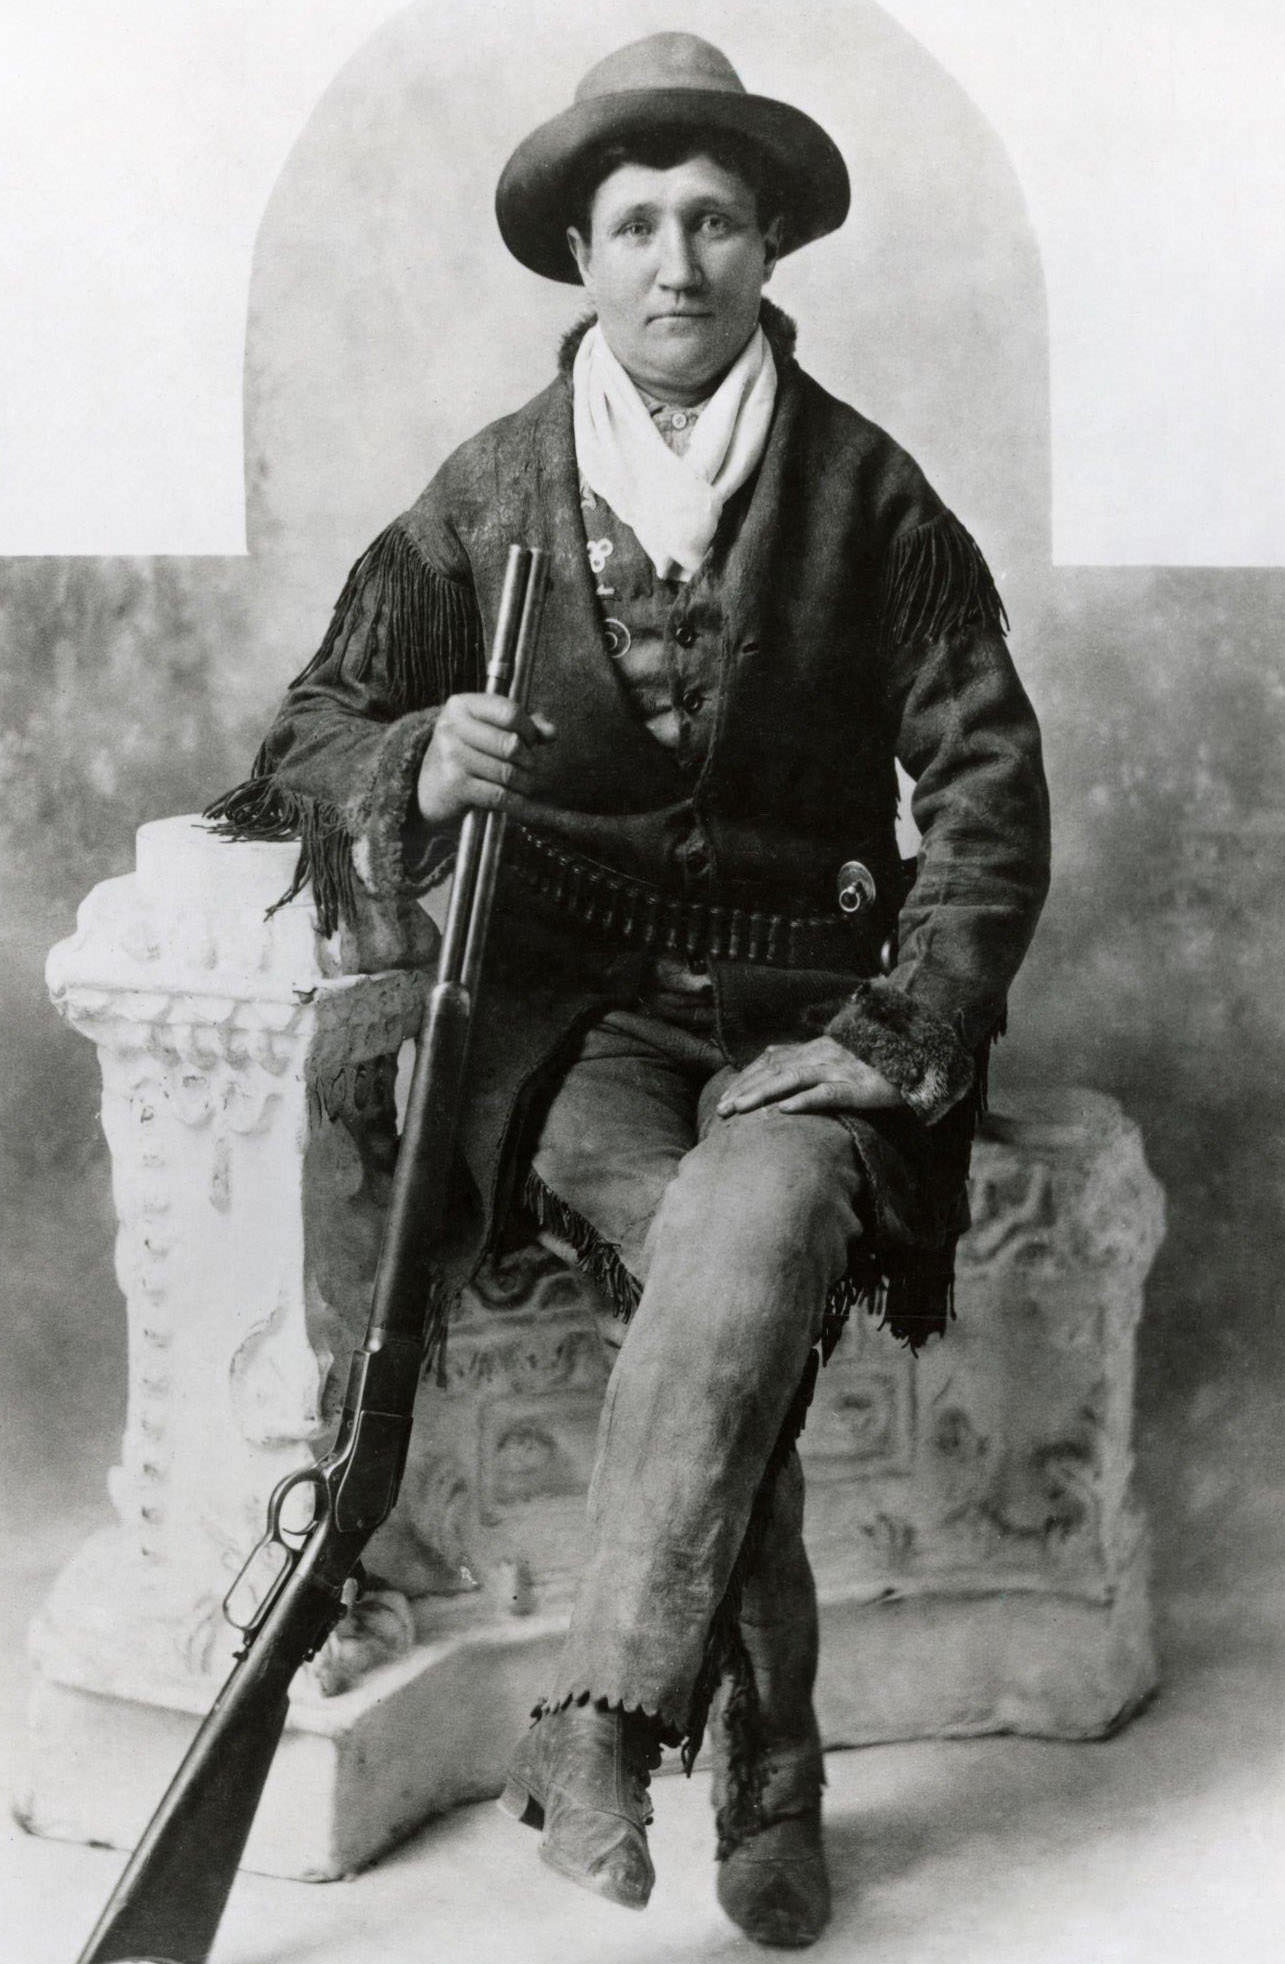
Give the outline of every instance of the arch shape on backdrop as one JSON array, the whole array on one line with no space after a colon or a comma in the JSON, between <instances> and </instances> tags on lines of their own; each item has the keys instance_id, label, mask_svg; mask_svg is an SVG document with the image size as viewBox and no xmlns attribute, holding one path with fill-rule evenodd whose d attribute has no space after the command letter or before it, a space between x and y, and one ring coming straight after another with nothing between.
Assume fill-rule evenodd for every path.
<instances>
[{"instance_id":1,"label":"arch shape on backdrop","mask_svg":"<svg viewBox=\"0 0 1285 1964\"><path fill-rule=\"evenodd\" d=\"M325 92L283 167L258 233L251 280L246 355L247 512L251 550L265 564L266 646L283 641L302 659L351 561L460 441L546 384L561 333L582 310L575 290L539 280L508 257L493 219L494 182L513 143L568 101L582 72L620 41L673 25L668 8L643 0L627 17L603 0L575 0L552 16L528 0L470 17L467 34L449 0L419 0L373 35ZM687 0L683 25L724 47L749 88L799 103L833 133L854 181L853 213L842 231L784 261L769 290L799 322L801 360L817 378L904 441L982 542L1020 627L1039 605L1051 561L1047 310L1039 250L1018 182L993 127L936 59L872 0L800 0L786 31L752 0Z\"/></svg>"}]
</instances>

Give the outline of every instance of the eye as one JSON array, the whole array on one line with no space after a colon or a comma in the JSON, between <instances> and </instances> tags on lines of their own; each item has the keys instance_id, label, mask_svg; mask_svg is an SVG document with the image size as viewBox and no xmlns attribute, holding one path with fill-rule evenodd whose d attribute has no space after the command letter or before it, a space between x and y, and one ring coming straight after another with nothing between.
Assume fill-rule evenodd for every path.
<instances>
[{"instance_id":1,"label":"eye","mask_svg":"<svg viewBox=\"0 0 1285 1964\"><path fill-rule=\"evenodd\" d=\"M702 230L711 236L723 236L734 229L732 220L724 212L712 211L703 215L700 222Z\"/></svg>"},{"instance_id":2,"label":"eye","mask_svg":"<svg viewBox=\"0 0 1285 1964\"><path fill-rule=\"evenodd\" d=\"M635 240L645 238L650 235L651 227L647 220L640 218L633 218L625 221L616 228L616 236Z\"/></svg>"}]
</instances>

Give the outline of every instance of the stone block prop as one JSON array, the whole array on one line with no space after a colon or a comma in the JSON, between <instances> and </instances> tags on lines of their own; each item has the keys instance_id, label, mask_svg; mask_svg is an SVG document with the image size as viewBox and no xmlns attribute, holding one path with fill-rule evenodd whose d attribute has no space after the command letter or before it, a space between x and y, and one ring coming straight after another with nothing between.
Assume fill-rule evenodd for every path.
<instances>
[{"instance_id":1,"label":"stone block prop","mask_svg":"<svg viewBox=\"0 0 1285 1964\"><path fill-rule=\"evenodd\" d=\"M116 1516L69 1563L32 1628L31 1772L18 1811L36 1833L130 1846L234 1657L222 1598L261 1531L271 1489L331 1442L350 1349L363 1330L393 1148L396 1063L423 1013L423 970L383 966L408 929L376 921L350 943L319 938L306 894L265 916L292 873L292 845L228 845L188 818L142 827L136 873L96 887L47 969L54 1001L100 1051L130 1357L127 1433L108 1487ZM1071 1089L989 1122L974 1159L974 1227L962 1247L956 1326L916 1361L868 1319L856 1316L822 1376L801 1447L809 1479L808 1538L824 1607L820 1720L830 1745L1008 1730L1061 1738L1097 1737L1118 1725L1154 1686L1144 1523L1130 1487L1134 1333L1164 1210L1135 1129L1110 1098ZM613 1356L609 1311L553 1242L533 1244L482 1273L452 1328L444 1374L422 1386L409 1467L397 1511L368 1550L369 1589L295 1686L288 1725L246 1854L248 1867L319 1880L359 1870L436 1811L497 1792L506 1755L549 1676L575 1586L599 1406ZM415 909L421 958L433 936Z\"/></svg>"}]
</instances>

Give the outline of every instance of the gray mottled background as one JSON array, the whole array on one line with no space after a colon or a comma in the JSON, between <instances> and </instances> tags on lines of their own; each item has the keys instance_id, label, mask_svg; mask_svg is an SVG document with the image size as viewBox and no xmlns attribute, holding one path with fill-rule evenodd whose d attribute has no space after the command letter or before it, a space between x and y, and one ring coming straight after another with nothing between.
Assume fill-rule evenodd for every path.
<instances>
[{"instance_id":1,"label":"gray mottled background","mask_svg":"<svg viewBox=\"0 0 1285 1964\"><path fill-rule=\"evenodd\" d=\"M1050 566L1047 339L1039 256L1016 181L994 136L953 81L875 6L817 3L828 59L750 4L726 5L728 47L761 84L806 105L836 134L852 166L858 201L848 230L783 266L772 292L800 320L803 364L906 441L982 541L1011 604L1015 651L1045 726L1057 831L1055 890L999 1058L996 1103L1018 1103L1023 1079L1046 1074L1112 1091L1137 1119L1170 1202L1170 1232L1151 1282L1139 1390L1141 1465L1157 1531L1159 1590L1170 1654L1193 1642L1235 1662L1285 1584L1284 1340L1278 1311L1285 1246L1280 848L1285 839L1285 701L1280 643L1285 570L1054 569ZM123 1415L124 1318L111 1267L113 1219L92 1049L60 1027L44 1000L40 965L90 885L131 866L133 827L148 817L196 808L241 774L282 684L315 646L345 566L457 441L543 384L576 293L542 287L505 258L489 217L491 184L510 139L565 94L565 54L551 25L496 100L469 70L467 46L435 46L431 10L416 6L384 28L338 79L302 136L266 213L256 254L247 349L249 559L36 559L0 561L0 1148L4 1313L0 1387L11 1494L60 1541L96 1509Z\"/></svg>"}]
</instances>

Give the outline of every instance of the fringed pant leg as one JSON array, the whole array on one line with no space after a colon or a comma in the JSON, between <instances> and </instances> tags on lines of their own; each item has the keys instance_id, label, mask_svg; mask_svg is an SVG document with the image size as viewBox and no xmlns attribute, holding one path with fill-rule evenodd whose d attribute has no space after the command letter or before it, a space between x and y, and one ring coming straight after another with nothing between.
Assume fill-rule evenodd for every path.
<instances>
[{"instance_id":1,"label":"fringed pant leg","mask_svg":"<svg viewBox=\"0 0 1285 1964\"><path fill-rule=\"evenodd\" d=\"M766 1109L722 1120L713 1115L720 1084L715 1074L700 1099L699 1139L677 1164L634 1261L643 1290L607 1390L588 1505L590 1549L549 1704L591 1698L658 1716L672 1736L687 1738L702 1723L711 1629L725 1600L758 1490L798 1394L831 1286L845 1271L850 1243L860 1232L855 1206L860 1176L848 1132L833 1118ZM562 1188L555 1153L541 1151L535 1160L539 1176L572 1207L584 1208L584 1198Z\"/></svg>"}]
</instances>

